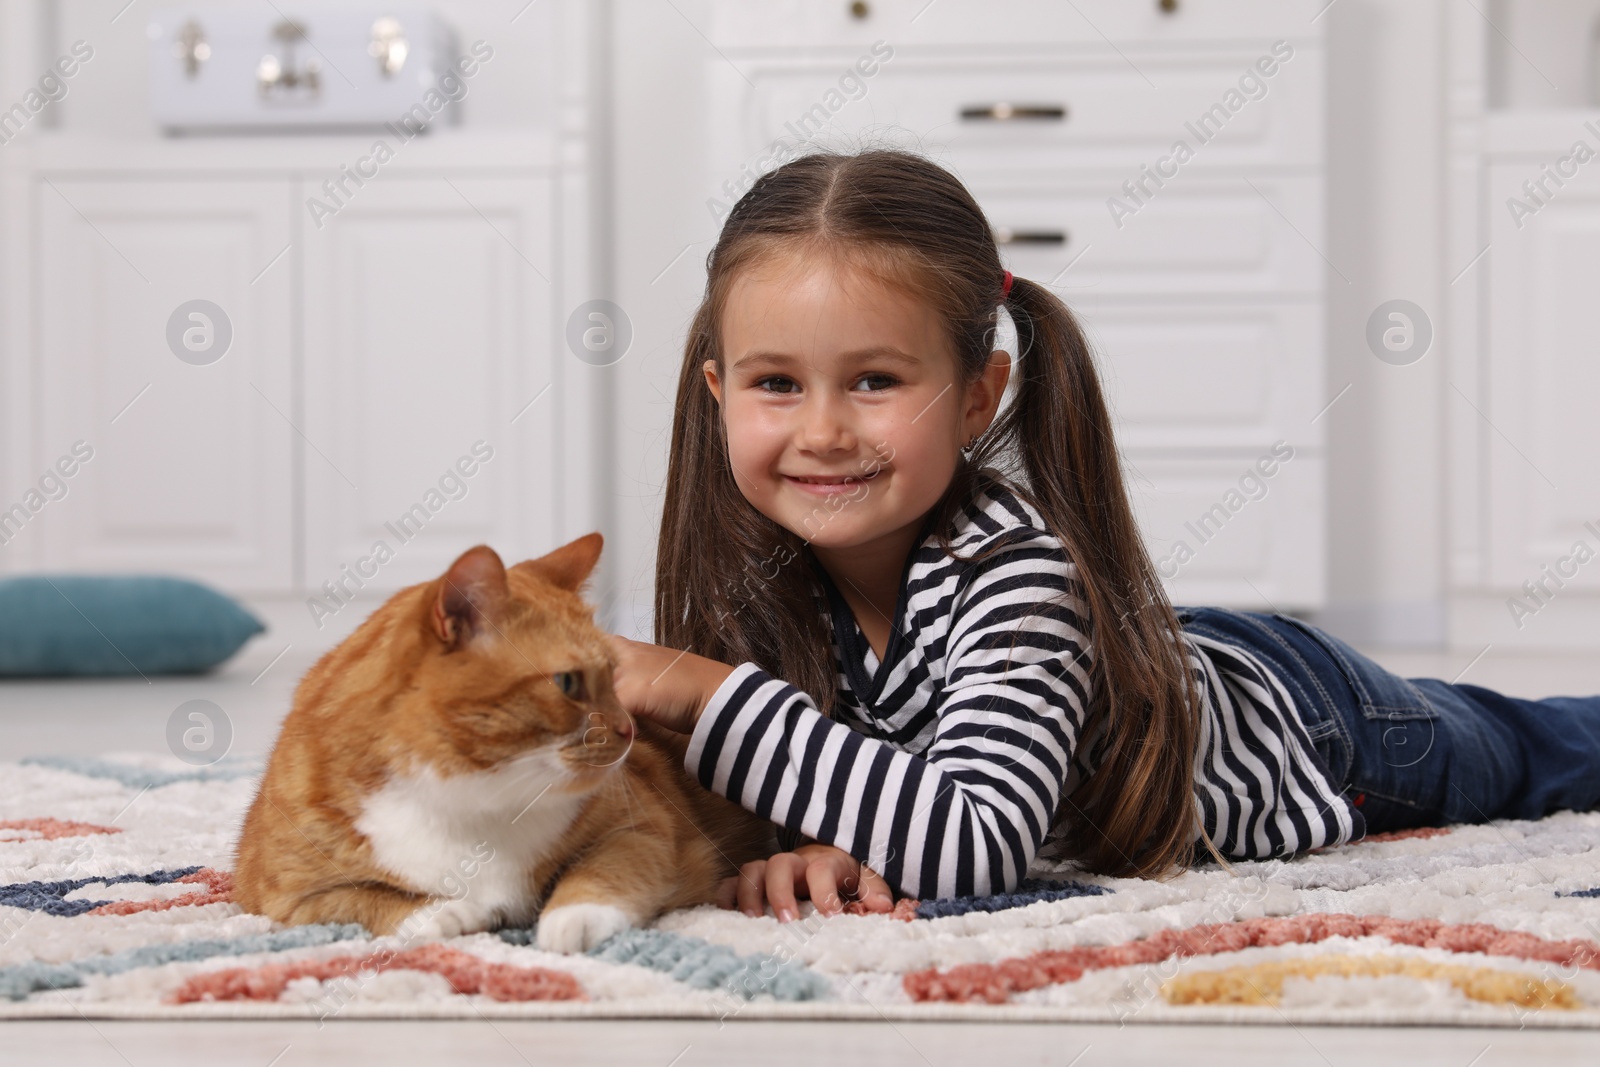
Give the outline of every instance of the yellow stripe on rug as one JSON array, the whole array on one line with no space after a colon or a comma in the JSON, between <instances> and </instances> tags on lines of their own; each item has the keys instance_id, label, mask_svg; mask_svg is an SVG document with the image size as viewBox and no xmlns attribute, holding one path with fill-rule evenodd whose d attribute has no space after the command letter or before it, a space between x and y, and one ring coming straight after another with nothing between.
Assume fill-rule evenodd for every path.
<instances>
[{"instance_id":1,"label":"yellow stripe on rug","mask_svg":"<svg viewBox=\"0 0 1600 1067\"><path fill-rule=\"evenodd\" d=\"M1339 955L1267 961L1252 965L1187 973L1164 982L1160 992L1170 1004L1216 1004L1277 1005L1285 978L1330 976L1343 977L1399 975L1419 979L1446 979L1470 999L1492 1004L1513 1004L1531 1008L1555 1007L1567 1010L1584 1007L1571 986L1553 979L1539 979L1524 973L1384 955Z\"/></svg>"}]
</instances>

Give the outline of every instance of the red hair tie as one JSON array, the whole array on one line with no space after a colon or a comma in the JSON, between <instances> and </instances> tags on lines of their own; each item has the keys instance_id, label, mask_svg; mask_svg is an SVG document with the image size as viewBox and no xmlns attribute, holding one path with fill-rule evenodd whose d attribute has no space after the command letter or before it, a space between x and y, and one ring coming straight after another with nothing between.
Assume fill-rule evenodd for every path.
<instances>
[{"instance_id":1,"label":"red hair tie","mask_svg":"<svg viewBox=\"0 0 1600 1067\"><path fill-rule=\"evenodd\" d=\"M1004 271L1001 302L1004 303L1007 299L1012 286L1013 278L1012 272L1008 271Z\"/></svg>"}]
</instances>

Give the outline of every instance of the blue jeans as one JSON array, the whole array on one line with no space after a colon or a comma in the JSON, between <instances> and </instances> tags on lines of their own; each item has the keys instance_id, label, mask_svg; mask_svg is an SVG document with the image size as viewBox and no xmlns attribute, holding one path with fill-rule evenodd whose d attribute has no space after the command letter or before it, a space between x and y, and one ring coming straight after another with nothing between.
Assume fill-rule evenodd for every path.
<instances>
[{"instance_id":1,"label":"blue jeans","mask_svg":"<svg viewBox=\"0 0 1600 1067\"><path fill-rule=\"evenodd\" d=\"M1536 819L1559 809L1587 811L1600 805L1600 696L1522 699L1472 685L1397 676L1328 633L1292 616L1206 607L1176 607L1183 629L1246 647L1283 681L1336 790L1346 793L1367 822L1367 833L1505 818Z\"/></svg>"}]
</instances>

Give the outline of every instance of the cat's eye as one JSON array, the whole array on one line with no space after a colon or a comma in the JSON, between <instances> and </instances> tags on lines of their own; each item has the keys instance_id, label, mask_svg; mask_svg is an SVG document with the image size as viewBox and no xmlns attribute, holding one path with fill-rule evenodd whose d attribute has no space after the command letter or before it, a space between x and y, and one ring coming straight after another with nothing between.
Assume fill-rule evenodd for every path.
<instances>
[{"instance_id":1,"label":"cat's eye","mask_svg":"<svg viewBox=\"0 0 1600 1067\"><path fill-rule=\"evenodd\" d=\"M583 698L583 676L581 672L574 671L555 672L550 677L551 682L566 696L574 700Z\"/></svg>"}]
</instances>

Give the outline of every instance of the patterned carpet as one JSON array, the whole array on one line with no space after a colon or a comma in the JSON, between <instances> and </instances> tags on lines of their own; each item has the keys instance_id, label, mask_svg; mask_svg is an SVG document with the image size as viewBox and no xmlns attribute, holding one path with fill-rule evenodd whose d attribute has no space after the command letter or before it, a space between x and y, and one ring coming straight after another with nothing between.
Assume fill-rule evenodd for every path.
<instances>
[{"instance_id":1,"label":"patterned carpet","mask_svg":"<svg viewBox=\"0 0 1600 1067\"><path fill-rule=\"evenodd\" d=\"M999 897L899 902L893 915L818 916L807 903L794 924L706 907L678 911L572 958L538 951L528 930L504 930L431 943L372 937L360 925L279 927L232 904L228 857L261 767L234 761L199 770L168 758L124 756L0 763L0 1017L636 1017L944 1019L957 1018L1146 1022L1421 1024L1600 1027L1600 811L1388 835L1283 861L1240 862L1233 874L1210 866L1165 882L1107 878L1040 862L1017 892Z\"/></svg>"}]
</instances>

